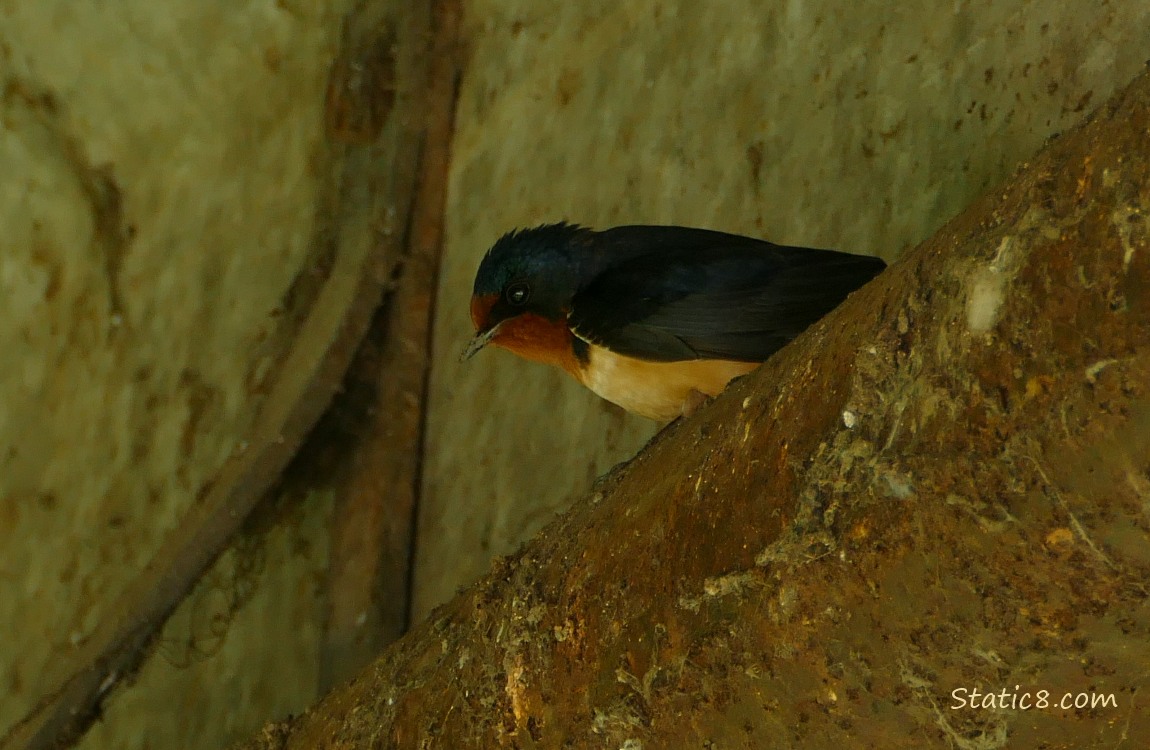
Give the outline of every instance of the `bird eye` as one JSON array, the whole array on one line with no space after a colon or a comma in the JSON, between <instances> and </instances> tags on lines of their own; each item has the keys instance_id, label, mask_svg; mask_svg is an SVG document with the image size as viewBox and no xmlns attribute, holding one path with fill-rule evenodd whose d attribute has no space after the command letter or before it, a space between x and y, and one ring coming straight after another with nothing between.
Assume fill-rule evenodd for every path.
<instances>
[{"instance_id":1,"label":"bird eye","mask_svg":"<svg viewBox=\"0 0 1150 750\"><path fill-rule=\"evenodd\" d=\"M527 303L530 296L530 289L529 285L523 282L518 282L510 285L506 288L504 295L507 302L514 306L521 306Z\"/></svg>"}]
</instances>

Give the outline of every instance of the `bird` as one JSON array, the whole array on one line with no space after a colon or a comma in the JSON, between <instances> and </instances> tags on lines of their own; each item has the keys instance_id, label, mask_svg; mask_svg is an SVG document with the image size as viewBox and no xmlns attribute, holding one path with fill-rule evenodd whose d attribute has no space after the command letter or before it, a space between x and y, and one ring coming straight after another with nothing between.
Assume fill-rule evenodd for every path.
<instances>
[{"instance_id":1,"label":"bird","mask_svg":"<svg viewBox=\"0 0 1150 750\"><path fill-rule=\"evenodd\" d=\"M476 332L460 359L469 359L490 343L530 360L560 368L601 397L631 412L663 423L694 412L704 401L721 393L732 379L747 374L887 267L881 258L836 251L783 246L759 239L706 229L676 226L626 225L598 231L566 221L509 231L492 244L477 268L469 310Z\"/></svg>"}]
</instances>

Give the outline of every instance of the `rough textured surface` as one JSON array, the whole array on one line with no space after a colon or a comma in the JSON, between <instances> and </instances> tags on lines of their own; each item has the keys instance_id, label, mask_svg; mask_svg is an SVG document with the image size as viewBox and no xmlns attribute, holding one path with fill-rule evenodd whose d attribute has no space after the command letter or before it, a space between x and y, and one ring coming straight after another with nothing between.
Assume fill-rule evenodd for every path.
<instances>
[{"instance_id":1,"label":"rough textured surface","mask_svg":"<svg viewBox=\"0 0 1150 750\"><path fill-rule=\"evenodd\" d=\"M929 234L1037 150L1048 136L1071 125L1135 74L1150 48L1150 5L1132 0L1090 7L1051 0L974 0L941 6L932 2L781 3L563 2L480 0L468 3L465 30L473 49L461 90L448 211L447 246L440 292L421 546L418 558L416 615L424 614L486 568L490 555L508 553L615 462L630 456L654 431L650 422L623 416L558 373L490 351L461 366L454 361L470 334L466 301L477 260L496 237L513 227L565 218L599 227L622 223L677 223L712 227L787 242L877 254L889 260Z\"/></svg>"},{"instance_id":2,"label":"rough textured surface","mask_svg":"<svg viewBox=\"0 0 1150 750\"><path fill-rule=\"evenodd\" d=\"M533 540L385 653L374 667L294 722L269 729L247 748L470 747L961 747L1117 747L1150 735L1150 714L1140 708L1150 672L1150 518L1150 152L1150 72L1077 131L1057 141L996 194L983 199L708 408L660 434L651 446ZM1026 711L955 708L952 690L975 689L1049 695L1054 707ZM1109 697L1105 708L1058 707L1066 694Z\"/></svg>"},{"instance_id":3,"label":"rough textured surface","mask_svg":"<svg viewBox=\"0 0 1150 750\"><path fill-rule=\"evenodd\" d=\"M0 163L4 164L0 209L5 230L0 249L0 341L6 364L0 371L0 583L0 617L6 635L0 649L0 731L7 728L65 674L97 628L123 615L117 597L157 553L166 535L210 489L220 467L241 445L322 281L323 249L314 238L323 189L325 88L346 4L246 3L216 6L121 3L112 18L100 2L2 3L0 7ZM296 513L294 523L222 561L169 628L156 658L88 740L88 747L214 747L264 716L302 706L314 693L315 659L284 660L282 648L306 656L316 641L315 571L322 570L324 506Z\"/></svg>"}]
</instances>

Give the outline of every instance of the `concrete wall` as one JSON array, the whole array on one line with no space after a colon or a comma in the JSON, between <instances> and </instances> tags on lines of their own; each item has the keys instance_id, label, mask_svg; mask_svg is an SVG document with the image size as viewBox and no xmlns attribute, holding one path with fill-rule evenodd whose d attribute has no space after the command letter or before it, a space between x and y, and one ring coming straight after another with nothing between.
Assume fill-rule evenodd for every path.
<instances>
[{"instance_id":1,"label":"concrete wall","mask_svg":"<svg viewBox=\"0 0 1150 750\"><path fill-rule=\"evenodd\" d=\"M440 293L417 573L417 612L425 612L539 527L615 462L630 457L654 431L653 424L623 415L558 374L492 350L461 366L455 358L468 338L467 296L477 260L496 237L509 228L564 218L600 227L627 222L681 223L896 257L1135 74L1150 48L1150 6L1141 0L1099 6L1042 0L950 3L558 2L475 0L466 4L470 59L461 88L448 211L448 244ZM0 613L0 732L25 712L59 676L57 668L95 626L236 445L260 403L260 386L292 331L280 309L286 292L308 267L327 71L350 0L205 2L0 0ZM179 612L133 688L119 691L83 747L217 747L269 718L300 709L313 695L328 503L318 496L289 513L284 524L228 553Z\"/></svg>"},{"instance_id":2,"label":"concrete wall","mask_svg":"<svg viewBox=\"0 0 1150 750\"><path fill-rule=\"evenodd\" d=\"M509 552L615 462L630 456L654 430L650 422L622 415L560 374L492 350L461 366L454 359L470 335L467 301L475 267L488 246L508 228L565 219L600 227L623 223L669 223L704 226L795 244L832 247L892 258L926 236L1033 153L1046 138L1070 125L1136 74L1150 50L1150 4L1129 0L1101 6L1046 0L972 0L961 2L726 2L722 3L476 1L465 4L472 54L461 89L448 209L448 243L440 288L423 514L418 554L416 610L424 613L482 570L491 555Z\"/></svg>"},{"instance_id":3,"label":"concrete wall","mask_svg":"<svg viewBox=\"0 0 1150 750\"><path fill-rule=\"evenodd\" d=\"M0 463L0 734L62 676L59 670L131 581L239 442L256 411L269 367L292 336L284 295L308 265L322 141L324 90L347 2L202 2L0 0ZM324 566L325 504L299 510L292 522L222 561L172 622L134 689L120 691L82 746L90 748L215 747L260 725L264 717L302 708L314 696L317 576Z\"/></svg>"}]
</instances>

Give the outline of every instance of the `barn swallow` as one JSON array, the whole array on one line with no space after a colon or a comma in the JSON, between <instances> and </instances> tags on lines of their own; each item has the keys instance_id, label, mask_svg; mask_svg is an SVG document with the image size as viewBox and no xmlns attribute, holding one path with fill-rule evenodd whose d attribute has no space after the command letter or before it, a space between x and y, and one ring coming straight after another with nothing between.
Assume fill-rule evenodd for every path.
<instances>
[{"instance_id":1,"label":"barn swallow","mask_svg":"<svg viewBox=\"0 0 1150 750\"><path fill-rule=\"evenodd\" d=\"M665 422L694 410L705 398L719 394L735 376L745 375L886 267L882 259L833 251L781 246L761 240L709 230L671 226L622 226L598 232L565 222L509 232L496 242L481 261L475 278L470 310L477 333L461 357L466 360L490 342L527 359L560 367L593 392L633 413Z\"/></svg>"}]
</instances>

